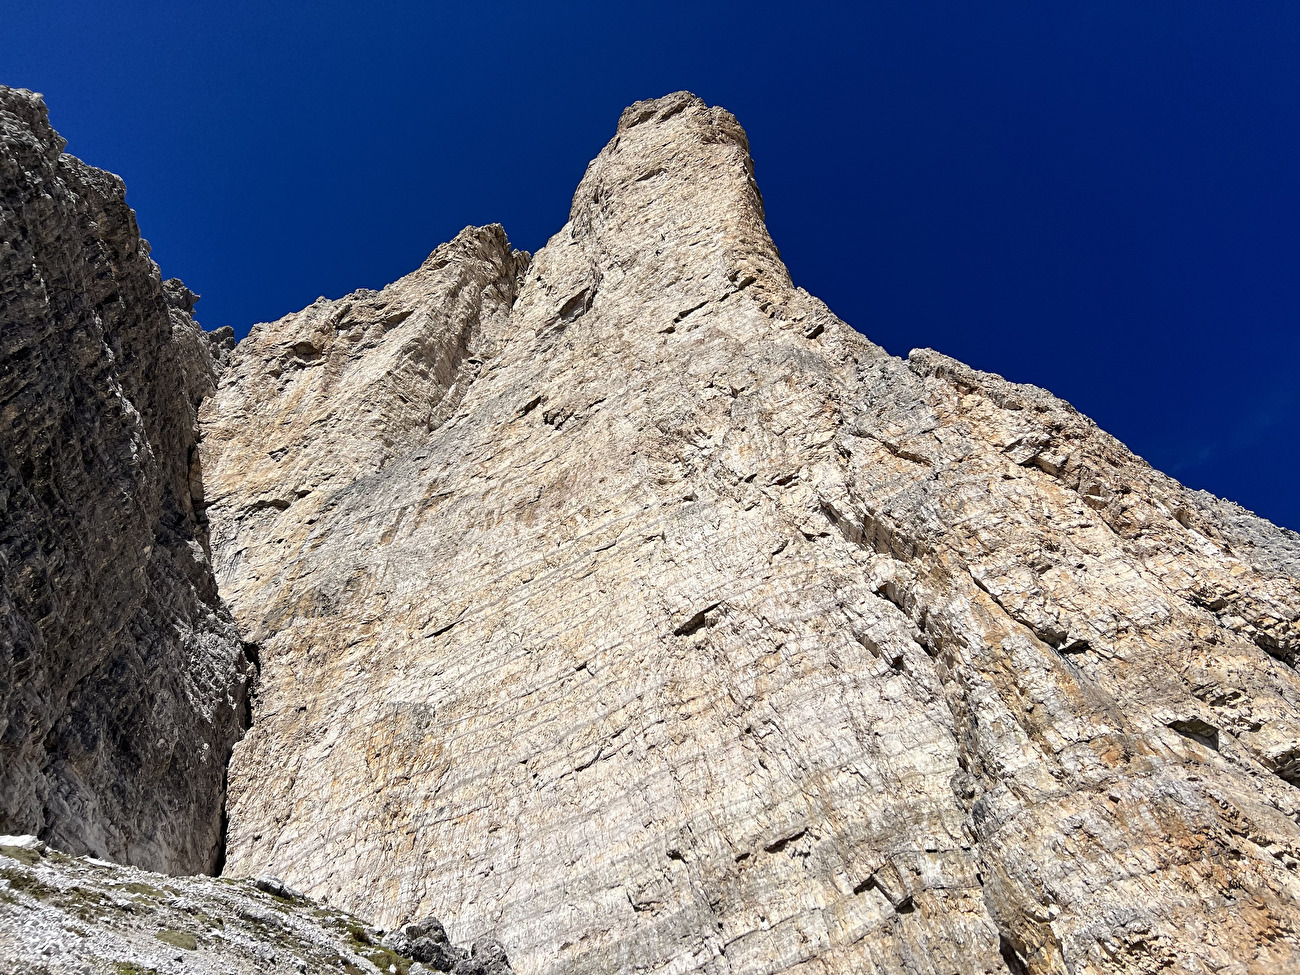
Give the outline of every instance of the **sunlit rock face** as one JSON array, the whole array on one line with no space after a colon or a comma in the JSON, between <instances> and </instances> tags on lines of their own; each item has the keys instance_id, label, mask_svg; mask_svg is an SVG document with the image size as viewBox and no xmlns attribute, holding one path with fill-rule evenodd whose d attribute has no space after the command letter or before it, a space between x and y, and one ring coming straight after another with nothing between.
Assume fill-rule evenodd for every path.
<instances>
[{"instance_id":1,"label":"sunlit rock face","mask_svg":"<svg viewBox=\"0 0 1300 975\"><path fill-rule=\"evenodd\" d=\"M1278 972L1297 965L1300 781L1299 540L1296 536L1158 473L1062 401L922 349L903 361L885 353L792 283L767 232L745 134L731 115L682 92L631 107L578 186L569 221L534 258L511 250L500 228L468 229L393 287L325 302L251 333L203 409L201 457L218 583L263 663L253 725L230 765L229 873L265 873L387 924L428 913L450 918L458 940L497 936L520 973L601 972Z\"/></svg>"},{"instance_id":2,"label":"sunlit rock face","mask_svg":"<svg viewBox=\"0 0 1300 975\"><path fill-rule=\"evenodd\" d=\"M213 388L222 335L207 336L190 317L196 296L175 280L164 282L141 239L121 180L61 152L64 142L50 126L40 95L0 86L0 833L35 833L62 850L88 852L164 872L211 871L220 864L226 762L245 724L247 663L231 617L220 605L195 500L201 489L195 456L198 401Z\"/></svg>"}]
</instances>

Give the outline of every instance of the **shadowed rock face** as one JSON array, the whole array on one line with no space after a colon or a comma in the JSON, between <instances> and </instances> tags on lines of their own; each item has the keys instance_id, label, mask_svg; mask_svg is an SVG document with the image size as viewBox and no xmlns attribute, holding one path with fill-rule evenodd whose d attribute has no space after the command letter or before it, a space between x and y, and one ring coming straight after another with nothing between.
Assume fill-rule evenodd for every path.
<instances>
[{"instance_id":1,"label":"shadowed rock face","mask_svg":"<svg viewBox=\"0 0 1300 975\"><path fill-rule=\"evenodd\" d=\"M731 115L684 93L632 106L579 185L568 224L528 263L495 228L466 231L392 288L321 304L252 332L203 410L203 462L220 586L264 661L254 726L232 759L229 871L265 873L387 923L428 912L455 917L463 937L497 936L520 972L1011 972L1280 971L1297 964L1300 770L1297 537L1158 473L1060 400L922 350L901 361L873 345L792 284L766 231L744 132Z\"/></svg>"},{"instance_id":2,"label":"shadowed rock face","mask_svg":"<svg viewBox=\"0 0 1300 975\"><path fill-rule=\"evenodd\" d=\"M176 281L163 282L142 241L119 179L60 152L64 143L49 125L42 100L28 91L0 88L0 833L37 833L53 845L171 872L212 871L221 849L225 767L232 745L243 731L246 663L232 620L221 607L192 498L198 402L214 385L213 347L190 315L196 297Z\"/></svg>"}]
</instances>

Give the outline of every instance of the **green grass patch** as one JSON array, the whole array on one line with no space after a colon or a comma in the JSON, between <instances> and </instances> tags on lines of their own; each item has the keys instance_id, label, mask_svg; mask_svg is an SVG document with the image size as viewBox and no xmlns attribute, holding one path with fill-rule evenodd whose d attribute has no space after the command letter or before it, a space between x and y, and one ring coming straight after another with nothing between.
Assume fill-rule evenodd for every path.
<instances>
[{"instance_id":1,"label":"green grass patch","mask_svg":"<svg viewBox=\"0 0 1300 975\"><path fill-rule=\"evenodd\" d=\"M51 898L51 903L88 923L96 923L106 911L97 892L78 886L73 886L63 891L56 897Z\"/></svg>"},{"instance_id":2,"label":"green grass patch","mask_svg":"<svg viewBox=\"0 0 1300 975\"><path fill-rule=\"evenodd\" d=\"M23 871L14 869L0 868L0 876L8 881L12 890L26 894L40 900L46 900L61 893L58 888L48 885Z\"/></svg>"},{"instance_id":3,"label":"green grass patch","mask_svg":"<svg viewBox=\"0 0 1300 975\"><path fill-rule=\"evenodd\" d=\"M322 959L328 970L333 971L339 970L349 975L365 975L365 970L349 961L341 955L335 954L332 960L328 958Z\"/></svg>"},{"instance_id":4,"label":"green grass patch","mask_svg":"<svg viewBox=\"0 0 1300 975\"><path fill-rule=\"evenodd\" d=\"M42 858L40 853L35 850L20 847L8 846L0 846L0 854L17 861L27 866L33 866L40 862Z\"/></svg>"},{"instance_id":5,"label":"green grass patch","mask_svg":"<svg viewBox=\"0 0 1300 975\"><path fill-rule=\"evenodd\" d=\"M120 886L118 889L131 893L157 899L161 899L167 896L166 892L154 886L148 884L136 882L132 882Z\"/></svg>"},{"instance_id":6,"label":"green grass patch","mask_svg":"<svg viewBox=\"0 0 1300 975\"><path fill-rule=\"evenodd\" d=\"M224 930L224 920L219 917L214 917L201 910L194 910L189 914L194 920L200 924L210 928Z\"/></svg>"},{"instance_id":7,"label":"green grass patch","mask_svg":"<svg viewBox=\"0 0 1300 975\"><path fill-rule=\"evenodd\" d=\"M362 953L382 972L389 972L391 967L395 967L398 975L408 975L412 960L404 957L381 947L375 947Z\"/></svg>"},{"instance_id":8,"label":"green grass patch","mask_svg":"<svg viewBox=\"0 0 1300 975\"><path fill-rule=\"evenodd\" d=\"M114 962L117 975L158 975L156 969L140 967L128 962Z\"/></svg>"},{"instance_id":9,"label":"green grass patch","mask_svg":"<svg viewBox=\"0 0 1300 975\"><path fill-rule=\"evenodd\" d=\"M164 929L154 934L157 939L176 948L191 951L197 949L197 942L193 934L172 929Z\"/></svg>"}]
</instances>

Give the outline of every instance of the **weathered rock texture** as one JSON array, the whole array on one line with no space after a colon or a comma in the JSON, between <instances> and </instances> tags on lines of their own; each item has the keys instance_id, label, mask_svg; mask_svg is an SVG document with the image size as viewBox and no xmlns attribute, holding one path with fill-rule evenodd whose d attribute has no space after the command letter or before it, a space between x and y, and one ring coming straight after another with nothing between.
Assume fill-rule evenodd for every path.
<instances>
[{"instance_id":1,"label":"weathered rock texture","mask_svg":"<svg viewBox=\"0 0 1300 975\"><path fill-rule=\"evenodd\" d=\"M244 724L245 658L232 621L220 604L191 494L198 402L215 386L211 340L190 318L195 296L176 281L163 282L126 204L121 180L65 154L38 95L0 87L0 832L34 832L58 846L174 872L212 870L220 858L225 765Z\"/></svg>"},{"instance_id":2,"label":"weathered rock texture","mask_svg":"<svg viewBox=\"0 0 1300 975\"><path fill-rule=\"evenodd\" d=\"M568 224L527 264L496 228L468 230L393 288L325 303L252 332L203 410L203 459L218 581L264 663L254 725L232 759L229 873L273 872L310 893L391 922L415 913L453 913L466 935L495 934L522 973L1025 972L1276 972L1300 967L1300 684L1292 667L1300 647L1300 539L1158 473L1063 402L924 350L898 360L864 339L791 282L767 233L744 132L730 114L683 93L632 106L579 185Z\"/></svg>"},{"instance_id":3,"label":"weathered rock texture","mask_svg":"<svg viewBox=\"0 0 1300 975\"><path fill-rule=\"evenodd\" d=\"M70 857L28 837L0 836L0 975L301 975L429 975L438 970L460 975L513 975L501 945L488 941L477 942L469 949L454 946L439 921L429 918L389 934L348 913L308 900L273 877L241 882L200 877L168 877L94 859Z\"/></svg>"}]
</instances>

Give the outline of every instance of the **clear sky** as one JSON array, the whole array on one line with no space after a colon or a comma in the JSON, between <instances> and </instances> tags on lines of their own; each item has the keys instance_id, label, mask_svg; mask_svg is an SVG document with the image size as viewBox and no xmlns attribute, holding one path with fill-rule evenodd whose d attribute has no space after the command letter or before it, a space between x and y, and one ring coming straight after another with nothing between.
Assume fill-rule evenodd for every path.
<instances>
[{"instance_id":1,"label":"clear sky","mask_svg":"<svg viewBox=\"0 0 1300 975\"><path fill-rule=\"evenodd\" d=\"M466 224L502 222L516 246L534 251L563 223L575 184L629 102L685 88L735 112L749 133L772 232L795 280L895 355L923 345L1065 397L1164 471L1300 530L1300 382L1300 3L1287 2L1105 2L683 3L245 2L7 0L0 18L0 82L42 91L71 152L122 175L164 275L180 277L204 296L197 313L208 328L231 323L239 333L315 300L393 281Z\"/></svg>"}]
</instances>

